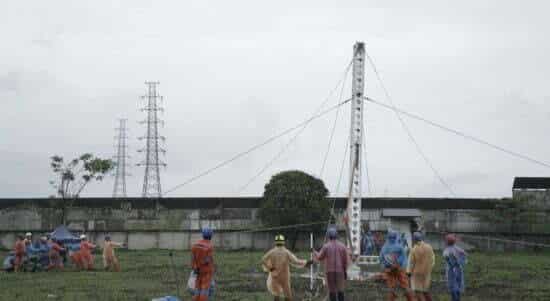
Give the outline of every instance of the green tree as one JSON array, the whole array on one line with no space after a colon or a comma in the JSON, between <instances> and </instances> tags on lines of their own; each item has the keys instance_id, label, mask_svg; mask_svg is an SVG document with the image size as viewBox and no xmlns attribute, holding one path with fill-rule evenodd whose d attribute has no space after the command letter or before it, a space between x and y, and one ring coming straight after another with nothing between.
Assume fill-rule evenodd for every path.
<instances>
[{"instance_id":1,"label":"green tree","mask_svg":"<svg viewBox=\"0 0 550 301\"><path fill-rule=\"evenodd\" d=\"M301 171L294 170L292 171L284 171L273 176L265 186L262 203L259 209L258 216L263 223L268 226L283 226L299 224L305 224L326 221L330 214L330 205L327 199L328 191L322 180L321 180ZM313 225L306 227L285 229L282 233L290 239L290 246L295 249L297 236L300 230L317 232L325 229L326 225L322 223L321 224Z\"/></svg>"},{"instance_id":2,"label":"green tree","mask_svg":"<svg viewBox=\"0 0 550 301\"><path fill-rule=\"evenodd\" d=\"M114 166L114 161L107 159L102 159L88 153L86 153L65 163L63 157L56 155L52 156L50 165L57 179L49 181L56 190L56 195L61 200L56 203L62 210L62 223L65 224L66 209L71 206L75 199L79 197L81 193L88 184L93 181L99 181L103 180L104 176L112 170Z\"/></svg>"}]
</instances>

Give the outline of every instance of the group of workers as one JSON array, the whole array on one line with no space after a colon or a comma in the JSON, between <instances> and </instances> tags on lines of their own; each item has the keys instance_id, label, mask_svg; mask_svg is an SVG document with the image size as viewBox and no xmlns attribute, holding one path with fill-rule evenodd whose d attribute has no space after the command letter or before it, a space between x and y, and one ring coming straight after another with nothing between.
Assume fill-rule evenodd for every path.
<instances>
[{"instance_id":1,"label":"group of workers","mask_svg":"<svg viewBox=\"0 0 550 301\"><path fill-rule=\"evenodd\" d=\"M268 272L267 287L275 301L293 300L290 267L306 268L315 262L320 262L324 264L325 279L330 301L344 301L344 293L348 267L351 262L349 250L339 239L337 229L332 227L327 230L327 241L318 252L312 248L312 260L301 260L285 247L285 237L280 234L275 236L275 246L262 257L261 264L264 271ZM405 238L395 231L389 230L384 244L379 253L379 259L384 271L377 278L384 281L388 289L387 300L394 301L402 290L407 300L432 301L430 291L432 270L435 263L435 255L431 246L425 241L421 232L414 232L412 236L413 246L409 251ZM51 237L44 236L33 242L31 233L27 233L24 237L18 236L15 244L13 264L15 273L21 271L25 262L31 259L47 262L46 270L58 269L62 270L64 266L64 258L68 255L79 270L94 270L94 258L92 251L99 247L89 242L85 234L80 236L80 244L64 244ZM195 278L193 292L193 301L207 301L214 293L215 280L214 249L212 241L213 230L205 226L202 230L202 239L193 244L191 250L191 265ZM456 246L456 235L448 234L445 238L446 245L443 254L447 282L452 301L459 301L464 288L464 270L467 255L464 250ZM124 244L113 242L109 236L105 236L103 247L103 262L105 270L120 271L120 265L114 251L115 247L123 247Z\"/></svg>"},{"instance_id":2,"label":"group of workers","mask_svg":"<svg viewBox=\"0 0 550 301\"><path fill-rule=\"evenodd\" d=\"M421 232L414 232L412 238L413 246L408 255L398 237L398 233L390 230L387 235L386 242L380 253L380 261L384 269L381 277L385 282L389 291L388 294L388 300L396 300L400 289L403 291L407 301L416 300L432 301L432 297L430 293L432 268L435 264L435 255L431 246L425 241ZM448 290L451 296L451 301L459 301L464 290L464 271L467 256L465 251L456 245L456 237L453 233L445 236L445 242L446 246L443 252L443 257L445 265L445 272Z\"/></svg>"},{"instance_id":3,"label":"group of workers","mask_svg":"<svg viewBox=\"0 0 550 301\"><path fill-rule=\"evenodd\" d=\"M36 271L38 264L46 270L63 270L67 257L71 260L75 267L80 270L94 270L94 259L93 251L99 247L89 241L86 235L81 235L79 241L75 243L59 241L48 235L44 235L37 240L33 241L31 232L27 232L25 236L17 236L14 248L12 265L15 272L21 272L26 263L30 263L32 266L31 270ZM103 253L103 262L105 270L120 271L120 265L114 251L115 247L122 247L126 245L112 241L109 235L104 236Z\"/></svg>"},{"instance_id":4,"label":"group of workers","mask_svg":"<svg viewBox=\"0 0 550 301\"><path fill-rule=\"evenodd\" d=\"M324 266L325 279L330 301L344 301L344 291L347 278L347 269L351 261L349 250L345 245L338 240L338 233L336 228L330 227L327 232L328 240L319 251L312 249L312 259L308 260L300 259L285 247L285 237L280 234L275 236L275 246L262 257L261 264L264 271L268 272L267 286L268 290L273 296L275 301L290 301L293 297L290 267L305 268L316 262L322 262ZM378 279L383 280L388 288L387 300L396 300L401 289L407 300L431 301L432 297L430 293L432 268L435 264L435 255L431 246L425 241L421 232L414 232L412 237L413 245L409 251L404 242L405 238L395 231L389 230L386 236L386 240L380 251L379 258L384 271L379 274ZM213 253L214 248L211 242L212 232L211 228L202 228L202 239L192 245L192 261L191 266L196 277L192 301L206 301L214 294L214 273L215 269ZM464 288L464 270L467 255L464 250L456 245L456 235L448 234L445 238L446 246L443 253L448 290L452 301L459 301Z\"/></svg>"}]
</instances>

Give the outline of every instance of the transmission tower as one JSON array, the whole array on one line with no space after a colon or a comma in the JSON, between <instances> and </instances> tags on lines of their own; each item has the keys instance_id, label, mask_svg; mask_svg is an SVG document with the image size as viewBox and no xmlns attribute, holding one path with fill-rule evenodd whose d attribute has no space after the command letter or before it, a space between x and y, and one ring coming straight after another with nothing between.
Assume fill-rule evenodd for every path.
<instances>
[{"instance_id":1,"label":"transmission tower","mask_svg":"<svg viewBox=\"0 0 550 301\"><path fill-rule=\"evenodd\" d=\"M127 138L128 138L127 134L126 119L119 119L119 127L115 129L117 133L115 137L117 140L117 144L116 148L117 150L115 158L114 156L115 168L115 178L113 192L113 198L123 198L127 197L126 186L126 177L130 175L126 173L127 165L127 159L129 158L127 154Z\"/></svg>"},{"instance_id":2,"label":"transmission tower","mask_svg":"<svg viewBox=\"0 0 550 301\"><path fill-rule=\"evenodd\" d=\"M167 165L158 158L160 153L164 154L165 150L161 146L164 142L165 138L159 135L159 125L163 125L163 121L158 118L159 112L163 111L160 102L163 98L158 93L157 87L159 82L145 82L147 89L147 95L141 97L147 102L141 110L147 112L147 119L140 123L145 124L147 128L145 136L138 138L145 141L145 147L137 152L145 152L145 159L137 165L145 167L144 179L142 193L142 197L150 198L161 197L162 193L160 178L160 166L165 166Z\"/></svg>"}]
</instances>

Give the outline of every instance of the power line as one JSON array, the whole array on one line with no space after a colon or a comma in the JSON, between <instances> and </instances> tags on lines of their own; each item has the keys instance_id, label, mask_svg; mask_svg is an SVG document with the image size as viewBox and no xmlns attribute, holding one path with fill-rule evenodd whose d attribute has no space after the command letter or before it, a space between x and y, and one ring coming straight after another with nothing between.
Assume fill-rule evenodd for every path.
<instances>
[{"instance_id":1,"label":"power line","mask_svg":"<svg viewBox=\"0 0 550 301\"><path fill-rule=\"evenodd\" d=\"M340 111L340 106L336 111L335 117L330 136L329 141L322 165L319 175L320 178L322 178L328 157L331 147L335 132L337 124ZM342 101L344 88L345 88L346 78L344 78L338 101L338 102ZM348 69L351 65L351 62L348 67Z\"/></svg>"},{"instance_id":2,"label":"power line","mask_svg":"<svg viewBox=\"0 0 550 301\"><path fill-rule=\"evenodd\" d=\"M166 194L178 189L204 176L252 152L291 132L316 119L325 115L330 112L347 103L351 101L351 98L331 107L312 117L274 136L273 136L258 144L253 146L246 150L235 155L229 159L225 160L214 166L202 172L197 175L192 177L186 181L170 189L165 192Z\"/></svg>"},{"instance_id":3,"label":"power line","mask_svg":"<svg viewBox=\"0 0 550 301\"><path fill-rule=\"evenodd\" d=\"M489 147L498 150L507 154L530 162L550 169L550 164L544 162L519 153L505 148L469 134L459 131L427 119L418 115L413 114L405 111L394 106L390 105L380 102L368 97L365 97L366 100L377 105L387 108L395 112L397 112L410 118L418 120L440 129L451 133L461 137Z\"/></svg>"},{"instance_id":4,"label":"power line","mask_svg":"<svg viewBox=\"0 0 550 301\"><path fill-rule=\"evenodd\" d=\"M371 193L371 179L368 166L367 152L366 147L366 139L363 139L364 146L363 149L365 165L365 172L367 179L367 191L370 196ZM364 125L364 129L363 134L365 137L367 133L367 124L365 121Z\"/></svg>"},{"instance_id":5,"label":"power line","mask_svg":"<svg viewBox=\"0 0 550 301\"><path fill-rule=\"evenodd\" d=\"M344 156L340 168L338 180L334 191L334 196L335 198L338 193L340 188L341 181L343 177L343 173L350 143L351 137L349 137L346 142ZM336 201L336 199L333 199L333 204L332 202L330 214L327 223L327 229L330 224L332 220Z\"/></svg>"},{"instance_id":6,"label":"power line","mask_svg":"<svg viewBox=\"0 0 550 301\"><path fill-rule=\"evenodd\" d=\"M239 194L243 192L243 191L269 168L273 163L277 161L280 157L297 139L301 134L308 126L311 123L309 122L304 124L302 128L287 142L273 158L269 161L252 177L239 189ZM352 62L350 61L345 70L342 77L338 82L336 86L331 90L326 98L323 102L317 109L314 114L318 114L330 99L330 98L342 83L342 88L345 84L345 81L348 75ZM338 107L337 112L341 109ZM341 100L340 96L339 103Z\"/></svg>"},{"instance_id":7,"label":"power line","mask_svg":"<svg viewBox=\"0 0 550 301\"><path fill-rule=\"evenodd\" d=\"M515 244L527 246L546 248L550 248L550 244L539 243L530 241L522 241L506 239L498 238L487 236L476 235L460 233L456 235L459 237L468 237L478 239L482 239L490 241L494 241L499 242ZM445 235L449 233L450 232L434 231L426 231L427 235L431 233Z\"/></svg>"},{"instance_id":8,"label":"power line","mask_svg":"<svg viewBox=\"0 0 550 301\"><path fill-rule=\"evenodd\" d=\"M429 159L412 133L401 116L398 111L394 111L402 127L415 147L417 151L422 158L442 184L448 190L450 194L454 196L456 195L453 190L450 186L444 179ZM394 102L384 84L374 62L367 52L366 56L384 93L386 98L390 103L393 107Z\"/></svg>"},{"instance_id":9,"label":"power line","mask_svg":"<svg viewBox=\"0 0 550 301\"><path fill-rule=\"evenodd\" d=\"M295 224L289 225L272 227L258 228L239 229L235 230L231 230L230 232L235 233L249 233L262 232L276 230L287 229L305 227L309 226L316 225L324 224L324 222L312 222L310 223Z\"/></svg>"},{"instance_id":10,"label":"power line","mask_svg":"<svg viewBox=\"0 0 550 301\"><path fill-rule=\"evenodd\" d=\"M335 195L339 192L342 178L343 178L343 174L345 163L347 158L348 150L349 150L350 138L348 138L346 143L344 156L340 169L339 176L337 184L335 188Z\"/></svg>"}]
</instances>

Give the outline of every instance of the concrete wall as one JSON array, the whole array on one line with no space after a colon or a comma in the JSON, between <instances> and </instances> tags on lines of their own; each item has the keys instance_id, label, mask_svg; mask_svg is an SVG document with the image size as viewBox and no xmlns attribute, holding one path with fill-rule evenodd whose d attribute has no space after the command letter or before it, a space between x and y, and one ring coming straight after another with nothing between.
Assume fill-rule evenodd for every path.
<instances>
[{"instance_id":1,"label":"concrete wall","mask_svg":"<svg viewBox=\"0 0 550 301\"><path fill-rule=\"evenodd\" d=\"M127 200L115 199L79 199L69 208L64 210L68 228L77 233L87 233L93 241L102 242L105 234L110 234L113 240L127 243L130 249L160 248L165 249L189 249L191 243L200 237L198 230L205 225L215 229L214 243L221 249L266 249L271 246L274 233L241 231L262 228L261 222L256 218L260 198L236 199L189 199L131 199ZM412 208L419 209L422 216L416 219L428 232L491 233L501 233L507 231L496 224L483 219L494 210L494 200L458 199L439 199L373 198L365 199L362 217L372 230L385 231L389 228L406 228L410 218L384 218L381 214L382 208ZM30 231L38 235L51 231L62 222L64 212L55 202L59 200L39 199L35 200L0 200L0 247L12 249L15 235ZM336 213L342 218L346 199L335 199ZM305 249L309 247L308 233L301 233L297 246Z\"/></svg>"}]
</instances>

